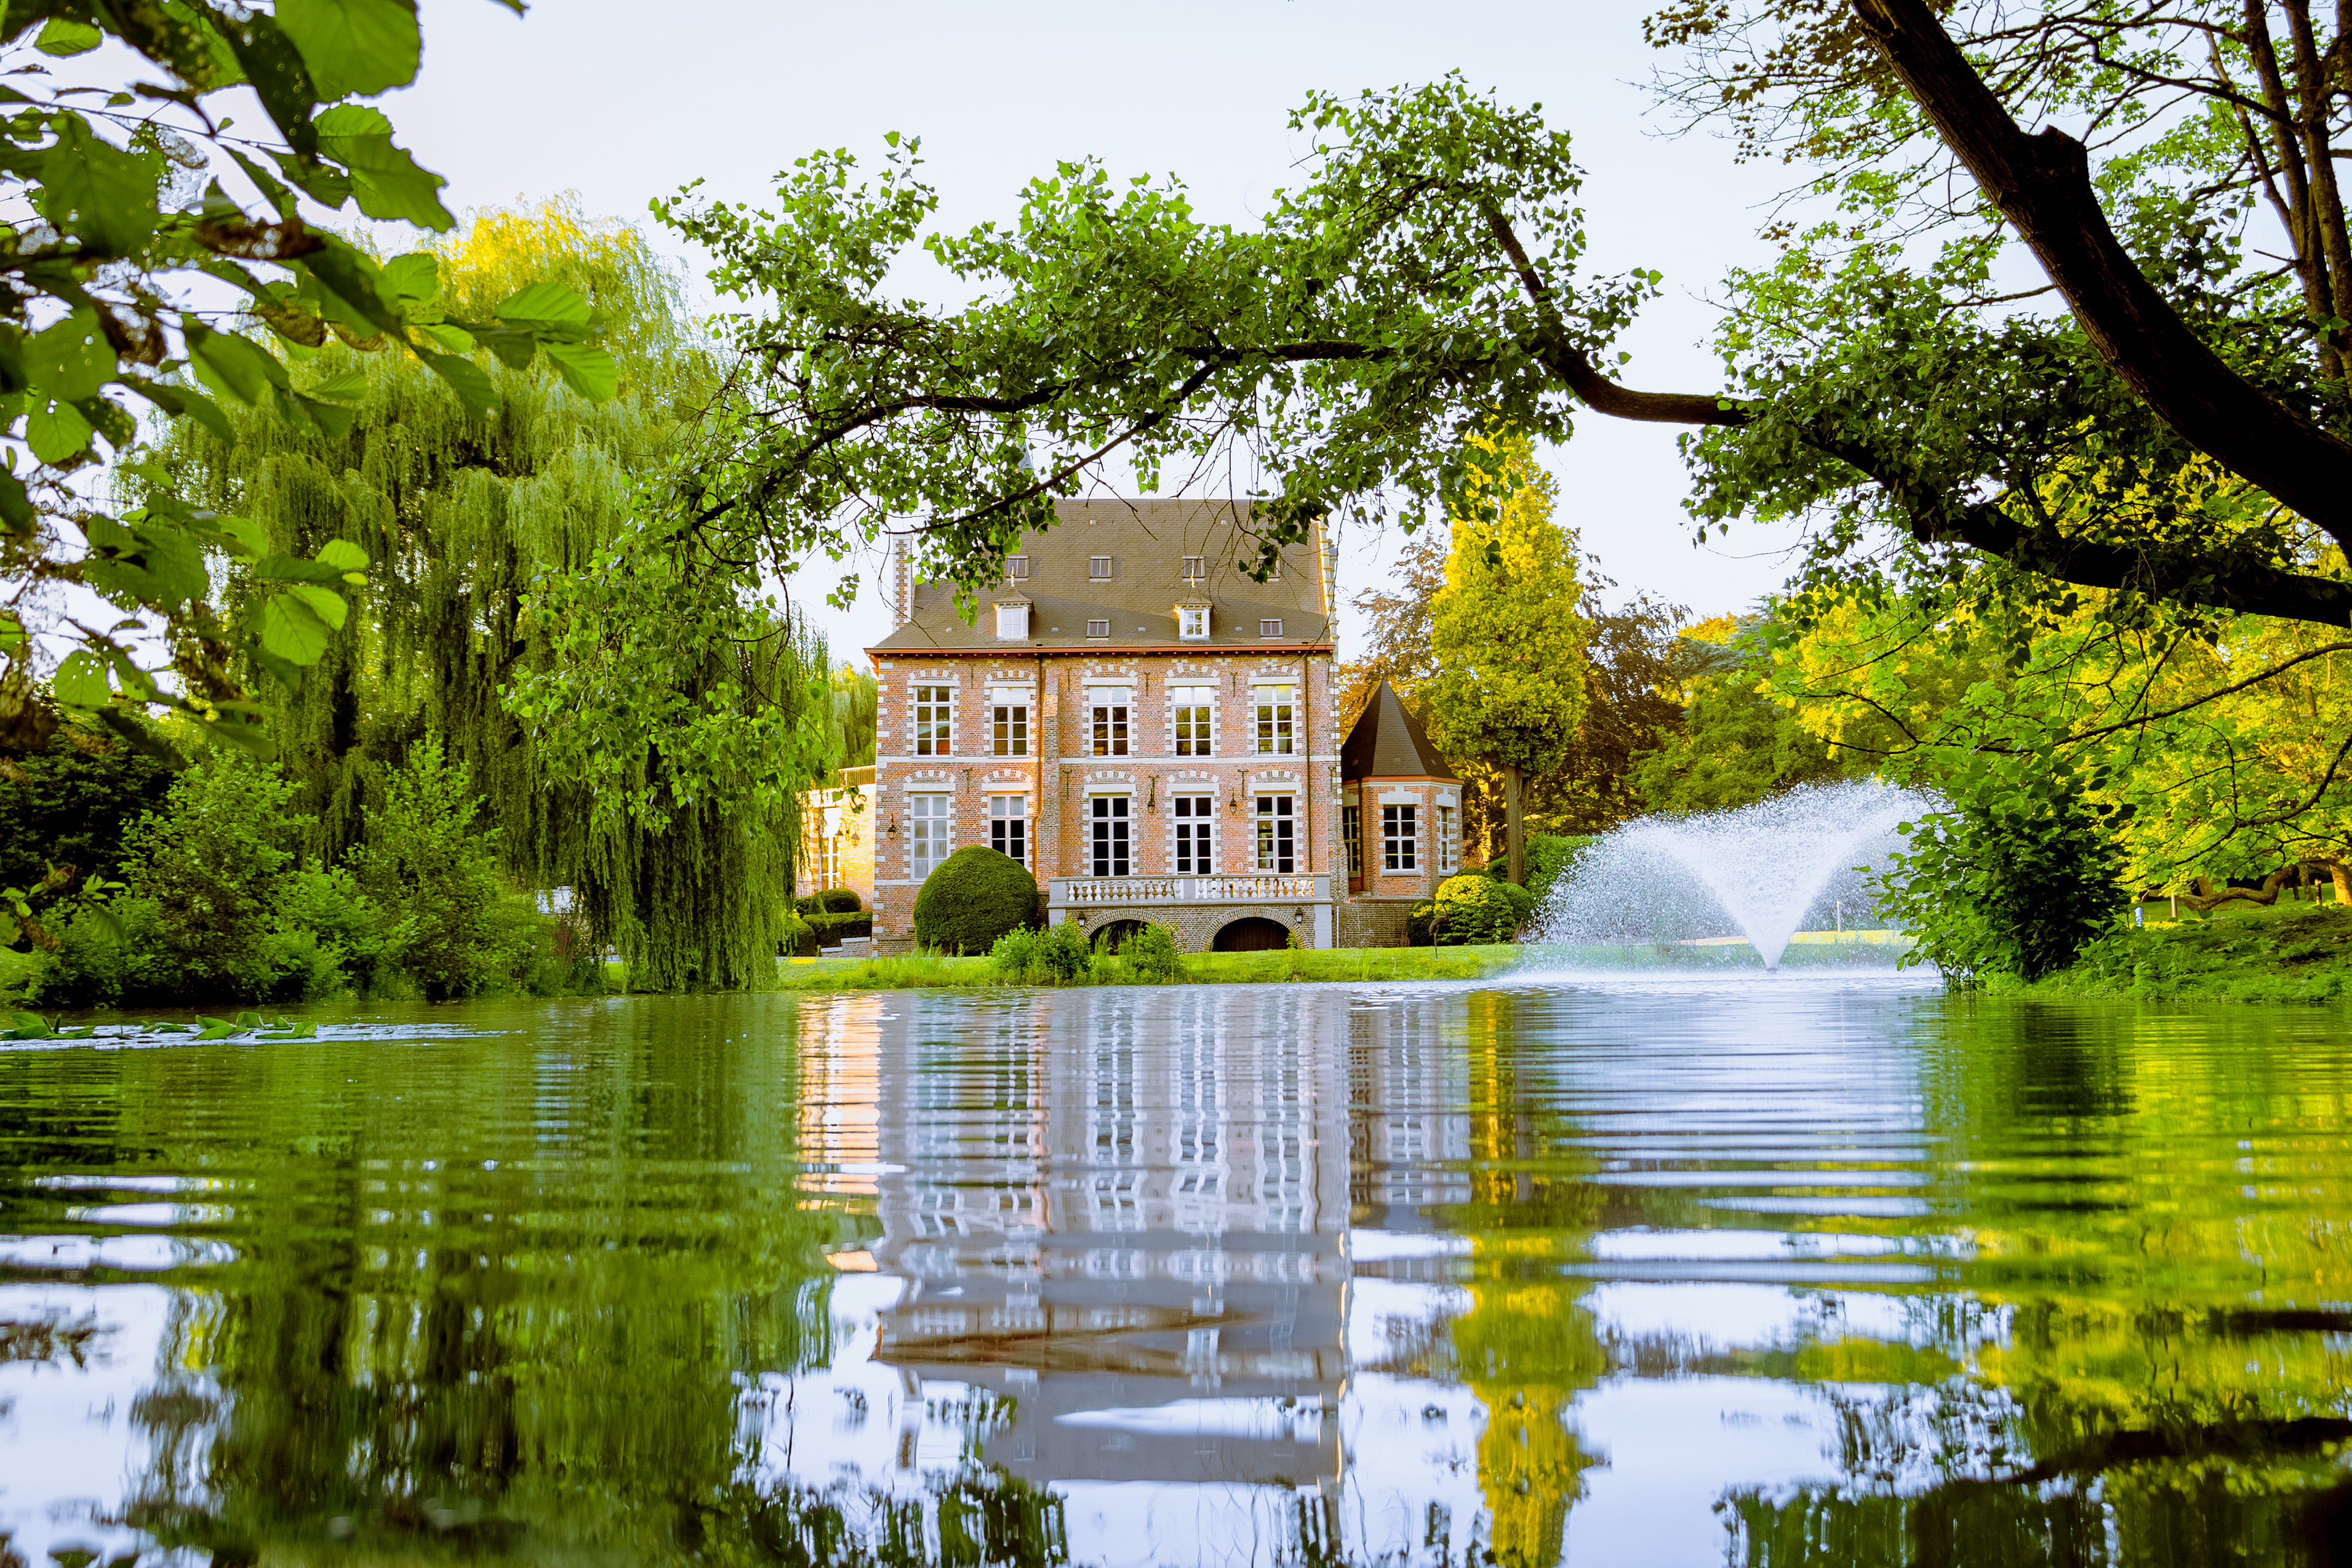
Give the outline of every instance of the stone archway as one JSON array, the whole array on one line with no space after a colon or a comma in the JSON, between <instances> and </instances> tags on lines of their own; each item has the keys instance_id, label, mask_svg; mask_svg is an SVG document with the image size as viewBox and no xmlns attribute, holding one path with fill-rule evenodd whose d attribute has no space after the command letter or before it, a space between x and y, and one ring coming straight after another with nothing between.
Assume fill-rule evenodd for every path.
<instances>
[{"instance_id":1,"label":"stone archway","mask_svg":"<svg viewBox=\"0 0 2352 1568\"><path fill-rule=\"evenodd\" d=\"M1099 951L1116 953L1123 951L1128 942L1147 930L1147 921L1130 918L1111 920L1090 931L1090 939Z\"/></svg>"},{"instance_id":2,"label":"stone archway","mask_svg":"<svg viewBox=\"0 0 2352 1568\"><path fill-rule=\"evenodd\" d=\"M1289 944L1291 929L1279 921L1263 917L1246 917L1228 923L1220 929L1213 939L1213 952L1251 952L1286 949Z\"/></svg>"}]
</instances>

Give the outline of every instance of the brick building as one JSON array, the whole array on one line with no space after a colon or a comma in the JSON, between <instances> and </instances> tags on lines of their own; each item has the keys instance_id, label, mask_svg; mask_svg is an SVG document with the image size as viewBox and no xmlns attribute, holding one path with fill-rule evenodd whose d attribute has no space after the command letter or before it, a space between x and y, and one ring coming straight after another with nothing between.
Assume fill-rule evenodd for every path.
<instances>
[{"instance_id":1,"label":"brick building","mask_svg":"<svg viewBox=\"0 0 2352 1568\"><path fill-rule=\"evenodd\" d=\"M1337 561L1321 536L1286 550L1271 580L1258 584L1234 563L1256 550L1244 532L1246 502L1114 500L1057 502L1058 527L1027 536L971 626L957 615L950 587L915 579L903 552L893 564L894 631L869 651L879 682L876 779L870 798L876 950L910 947L914 898L926 875L957 847L982 843L1021 859L1046 891L1049 917L1115 935L1153 921L1173 926L1185 951L1402 941L1402 904L1427 894L1458 857L1459 787L1390 691L1368 710L1367 763L1402 770L1360 780L1343 768L1333 677Z\"/></svg>"}]
</instances>

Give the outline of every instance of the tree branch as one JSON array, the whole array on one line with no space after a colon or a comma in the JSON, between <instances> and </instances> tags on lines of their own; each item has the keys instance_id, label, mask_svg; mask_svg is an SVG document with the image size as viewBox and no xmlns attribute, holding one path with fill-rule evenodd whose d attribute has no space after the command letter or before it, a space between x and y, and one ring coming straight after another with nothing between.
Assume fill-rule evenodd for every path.
<instances>
[{"instance_id":1,"label":"tree branch","mask_svg":"<svg viewBox=\"0 0 2352 1568\"><path fill-rule=\"evenodd\" d=\"M2080 142L2053 128L2029 137L1946 34L1927 0L1851 0L1854 16L1956 154L2038 258L2107 364L2177 433L2352 549L2352 447L2322 431L2242 379L2198 337L2142 273L2111 230L2090 180L2087 154Z\"/></svg>"}]
</instances>

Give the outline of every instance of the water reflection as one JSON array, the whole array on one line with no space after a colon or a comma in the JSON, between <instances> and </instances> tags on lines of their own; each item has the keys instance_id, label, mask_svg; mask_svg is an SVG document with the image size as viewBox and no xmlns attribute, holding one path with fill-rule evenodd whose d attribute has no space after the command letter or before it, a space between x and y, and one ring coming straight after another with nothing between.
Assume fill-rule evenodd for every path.
<instances>
[{"instance_id":1,"label":"water reflection","mask_svg":"<svg viewBox=\"0 0 2352 1568\"><path fill-rule=\"evenodd\" d=\"M2352 1247L2343 1182L2352 1050L2327 1013L1969 1006L1880 982L1605 988L1576 984L1416 991L1295 986L474 1005L280 1044L0 1056L0 1526L16 1554L205 1560L467 1552L535 1561L1350 1562L2133 1563L2310 1559L2351 1437Z\"/></svg>"}]
</instances>

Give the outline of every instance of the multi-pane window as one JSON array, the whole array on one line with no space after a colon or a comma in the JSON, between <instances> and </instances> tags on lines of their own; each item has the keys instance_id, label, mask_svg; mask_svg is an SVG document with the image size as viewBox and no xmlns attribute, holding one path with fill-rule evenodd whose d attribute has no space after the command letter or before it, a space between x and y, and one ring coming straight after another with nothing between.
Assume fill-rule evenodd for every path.
<instances>
[{"instance_id":1,"label":"multi-pane window","mask_svg":"<svg viewBox=\"0 0 2352 1568\"><path fill-rule=\"evenodd\" d=\"M993 702L991 708L992 752L997 756L1023 756L1028 754L1028 708L1025 702Z\"/></svg>"},{"instance_id":2,"label":"multi-pane window","mask_svg":"<svg viewBox=\"0 0 2352 1568\"><path fill-rule=\"evenodd\" d=\"M909 837L912 877L919 881L925 879L950 853L951 819L950 813L951 797L942 794L909 795L908 800Z\"/></svg>"},{"instance_id":3,"label":"multi-pane window","mask_svg":"<svg viewBox=\"0 0 2352 1568\"><path fill-rule=\"evenodd\" d=\"M1026 797L1019 795L998 795L991 798L990 806L991 847L1026 866L1028 862L1027 851Z\"/></svg>"},{"instance_id":4,"label":"multi-pane window","mask_svg":"<svg viewBox=\"0 0 2352 1568\"><path fill-rule=\"evenodd\" d=\"M1130 866L1129 797L1122 795L1093 796L1089 803L1089 821L1092 875L1098 878L1129 876Z\"/></svg>"},{"instance_id":5,"label":"multi-pane window","mask_svg":"<svg viewBox=\"0 0 2352 1568\"><path fill-rule=\"evenodd\" d=\"M1091 754L1097 756L1123 756L1129 753L1129 707L1128 692L1123 689L1102 689L1089 691L1088 700L1091 726Z\"/></svg>"},{"instance_id":6,"label":"multi-pane window","mask_svg":"<svg viewBox=\"0 0 2352 1568\"><path fill-rule=\"evenodd\" d=\"M1456 828L1456 808L1451 805L1440 805L1435 808L1436 828L1435 852L1438 870L1443 873L1452 873L1457 868L1459 843Z\"/></svg>"},{"instance_id":7,"label":"multi-pane window","mask_svg":"<svg viewBox=\"0 0 2352 1568\"><path fill-rule=\"evenodd\" d=\"M1204 640L1209 635L1209 609L1204 606L1181 607L1178 613L1178 628L1180 637L1188 640Z\"/></svg>"},{"instance_id":8,"label":"multi-pane window","mask_svg":"<svg viewBox=\"0 0 2352 1568\"><path fill-rule=\"evenodd\" d=\"M1253 692L1255 726L1255 750L1258 754L1289 754L1293 752L1294 707L1294 687L1260 687Z\"/></svg>"},{"instance_id":9,"label":"multi-pane window","mask_svg":"<svg viewBox=\"0 0 2352 1568\"><path fill-rule=\"evenodd\" d=\"M915 754L919 756L951 755L951 721L953 688L941 686L916 686L914 689Z\"/></svg>"},{"instance_id":10,"label":"multi-pane window","mask_svg":"<svg viewBox=\"0 0 2352 1568\"><path fill-rule=\"evenodd\" d=\"M1213 797L1206 795L1179 795L1173 801L1175 826L1175 873L1179 875L1208 876L1215 873Z\"/></svg>"},{"instance_id":11,"label":"multi-pane window","mask_svg":"<svg viewBox=\"0 0 2352 1568\"><path fill-rule=\"evenodd\" d=\"M1341 809L1342 836L1347 862L1347 873L1351 879L1360 881L1363 877L1363 865L1360 808L1357 805L1343 805Z\"/></svg>"},{"instance_id":12,"label":"multi-pane window","mask_svg":"<svg viewBox=\"0 0 2352 1568\"><path fill-rule=\"evenodd\" d=\"M1391 872L1409 872L1417 869L1417 807L1412 805L1385 805L1381 808L1382 869Z\"/></svg>"},{"instance_id":13,"label":"multi-pane window","mask_svg":"<svg viewBox=\"0 0 2352 1568\"><path fill-rule=\"evenodd\" d=\"M1029 558L1024 555L1014 555L1007 559L1007 575L1011 580L1026 580L1030 574Z\"/></svg>"},{"instance_id":14,"label":"multi-pane window","mask_svg":"<svg viewBox=\"0 0 2352 1568\"><path fill-rule=\"evenodd\" d=\"M1294 797L1288 795L1257 796L1255 800L1255 865L1258 871L1288 874L1295 870L1295 833Z\"/></svg>"},{"instance_id":15,"label":"multi-pane window","mask_svg":"<svg viewBox=\"0 0 2352 1568\"><path fill-rule=\"evenodd\" d=\"M1263 618L1260 624L1260 634L1262 637L1278 637L1283 636L1283 621L1278 618Z\"/></svg>"},{"instance_id":16,"label":"multi-pane window","mask_svg":"<svg viewBox=\"0 0 2352 1568\"><path fill-rule=\"evenodd\" d=\"M1097 581L1109 580L1112 576L1112 560L1108 557L1091 557L1089 563L1089 579Z\"/></svg>"},{"instance_id":17,"label":"multi-pane window","mask_svg":"<svg viewBox=\"0 0 2352 1568\"><path fill-rule=\"evenodd\" d=\"M1172 690L1175 754L1181 757L1205 757L1213 754L1212 716L1215 689L1205 687L1179 687Z\"/></svg>"},{"instance_id":18,"label":"multi-pane window","mask_svg":"<svg viewBox=\"0 0 2352 1568\"><path fill-rule=\"evenodd\" d=\"M1196 583L1205 580L1205 556L1187 556L1183 558L1182 577L1184 581Z\"/></svg>"},{"instance_id":19,"label":"multi-pane window","mask_svg":"<svg viewBox=\"0 0 2352 1568\"><path fill-rule=\"evenodd\" d=\"M1087 621L1087 635L1090 637L1107 637L1110 635L1108 619L1095 619Z\"/></svg>"}]
</instances>

